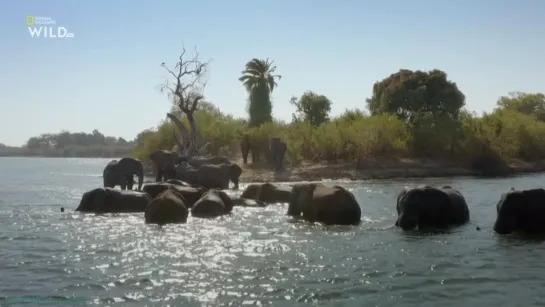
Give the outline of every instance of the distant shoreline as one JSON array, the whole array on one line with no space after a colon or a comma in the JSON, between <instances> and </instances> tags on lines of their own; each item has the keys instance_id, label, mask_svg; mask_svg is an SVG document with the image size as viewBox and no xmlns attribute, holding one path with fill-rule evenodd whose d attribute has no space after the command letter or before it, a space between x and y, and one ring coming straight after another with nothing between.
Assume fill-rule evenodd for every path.
<instances>
[{"instance_id":1,"label":"distant shoreline","mask_svg":"<svg viewBox=\"0 0 545 307\"><path fill-rule=\"evenodd\" d=\"M397 160L390 159L386 160L376 160L368 161L364 166L357 170L356 169L355 163L313 164L302 165L293 169L284 171L277 173L271 170L261 169L256 169L249 165L242 166L243 172L240 178L240 183L249 182L287 182L310 181L337 180L362 180L385 179L420 178L445 177L475 177L480 175L477 171L452 162L431 160L413 159L401 159ZM510 171L509 173L492 177L499 178L507 178L514 175L545 172L545 161L534 163L522 161L515 161L509 163Z\"/></svg>"},{"instance_id":2,"label":"distant shoreline","mask_svg":"<svg viewBox=\"0 0 545 307\"><path fill-rule=\"evenodd\" d=\"M294 168L288 168L278 173L268 167L260 165L244 164L239 159L232 161L242 166L243 172L240 178L240 183L286 182L340 180L348 180L352 181L361 180L419 178L448 177L472 177L479 176L479 172L453 162L424 159L374 159L366 161L357 171L354 163L315 163L305 162ZM516 160L509 163L510 173L494 176L496 178L508 178L514 175L537 173L545 172L545 161L531 162ZM109 159L113 159L121 157L61 157L39 156L0 156L0 158L52 158ZM145 163L145 177L153 179L154 177L150 164Z\"/></svg>"}]
</instances>

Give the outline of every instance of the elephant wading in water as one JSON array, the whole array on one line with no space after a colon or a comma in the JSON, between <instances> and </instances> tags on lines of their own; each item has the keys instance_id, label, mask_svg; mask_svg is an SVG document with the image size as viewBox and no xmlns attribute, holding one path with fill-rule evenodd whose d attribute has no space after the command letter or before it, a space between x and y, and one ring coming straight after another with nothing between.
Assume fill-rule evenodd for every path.
<instances>
[{"instance_id":1,"label":"elephant wading in water","mask_svg":"<svg viewBox=\"0 0 545 307\"><path fill-rule=\"evenodd\" d=\"M224 192L220 190L215 189L211 189L202 196L195 204L192 208L191 211L192 216L196 217L205 218L212 218L227 214L231 212L233 208L233 203L230 197Z\"/></svg>"},{"instance_id":2,"label":"elephant wading in water","mask_svg":"<svg viewBox=\"0 0 545 307\"><path fill-rule=\"evenodd\" d=\"M155 150L149 157L153 164L154 169L156 173L156 182L164 181L170 179L174 179L174 175L173 171L176 165L186 160L186 158L181 156L177 153L165 150Z\"/></svg>"},{"instance_id":3,"label":"elephant wading in water","mask_svg":"<svg viewBox=\"0 0 545 307\"><path fill-rule=\"evenodd\" d=\"M277 171L282 169L284 157L287 149L287 145L286 144L282 139L277 137L273 137L270 141L270 155L271 161Z\"/></svg>"},{"instance_id":4,"label":"elephant wading in water","mask_svg":"<svg viewBox=\"0 0 545 307\"><path fill-rule=\"evenodd\" d=\"M308 184L298 184L293 187L289 204L287 215L298 217L302 214L304 220L311 222L320 222L326 225L356 225L360 223L361 219L361 209L353 194L344 188L340 186L327 187L322 184L312 183Z\"/></svg>"},{"instance_id":5,"label":"elephant wading in water","mask_svg":"<svg viewBox=\"0 0 545 307\"><path fill-rule=\"evenodd\" d=\"M545 189L516 190L512 189L502 194L501 198L497 204L497 215L494 227L494 231L499 234L508 234L517 231L521 231L534 234L541 234L545 233Z\"/></svg>"},{"instance_id":6,"label":"elephant wading in water","mask_svg":"<svg viewBox=\"0 0 545 307\"><path fill-rule=\"evenodd\" d=\"M104 213L122 213L143 212L148 204L152 201L152 197L147 193L138 191L120 190L109 188L97 188L83 194L79 205L76 210L81 212Z\"/></svg>"},{"instance_id":7,"label":"elephant wading in water","mask_svg":"<svg viewBox=\"0 0 545 307\"><path fill-rule=\"evenodd\" d=\"M174 189L168 188L149 203L145 209L145 222L149 224L156 224L160 225L180 223L186 223L189 214L189 210L184 202L184 197Z\"/></svg>"},{"instance_id":8,"label":"elephant wading in water","mask_svg":"<svg viewBox=\"0 0 545 307\"><path fill-rule=\"evenodd\" d=\"M187 159L187 163L192 166L196 168L198 168L202 165L214 165L229 164L232 162L226 157L222 156L204 157L196 156L191 158Z\"/></svg>"},{"instance_id":9,"label":"elephant wading in water","mask_svg":"<svg viewBox=\"0 0 545 307\"><path fill-rule=\"evenodd\" d=\"M281 186L269 183L264 183L262 184L252 184L248 185L241 195L240 198L251 199L261 201L267 203L289 203L291 196L292 187L288 186Z\"/></svg>"},{"instance_id":10,"label":"elephant wading in water","mask_svg":"<svg viewBox=\"0 0 545 307\"><path fill-rule=\"evenodd\" d=\"M134 183L134 175L138 176L138 190L141 190L143 182L143 165L141 161L133 158L126 157L119 160L113 160L109 162L106 166L103 171L103 181L104 187L114 188L118 184L122 190L128 189L132 190Z\"/></svg>"},{"instance_id":11,"label":"elephant wading in water","mask_svg":"<svg viewBox=\"0 0 545 307\"><path fill-rule=\"evenodd\" d=\"M213 189L229 189L229 182L232 181L234 185L234 189L239 189L239 180L242 170L237 164L233 163L215 165L207 164L201 165L197 168L185 163L182 163L176 166L176 175L179 179L194 185L200 185L206 188Z\"/></svg>"},{"instance_id":12,"label":"elephant wading in water","mask_svg":"<svg viewBox=\"0 0 545 307\"><path fill-rule=\"evenodd\" d=\"M447 228L451 226L457 226L469 222L470 218L470 213L465 199L461 193L449 186L445 186L438 188L423 185L410 189L406 188L398 194L396 209L398 214L398 218L395 225L405 230L416 228L422 229L427 228Z\"/></svg>"}]
</instances>

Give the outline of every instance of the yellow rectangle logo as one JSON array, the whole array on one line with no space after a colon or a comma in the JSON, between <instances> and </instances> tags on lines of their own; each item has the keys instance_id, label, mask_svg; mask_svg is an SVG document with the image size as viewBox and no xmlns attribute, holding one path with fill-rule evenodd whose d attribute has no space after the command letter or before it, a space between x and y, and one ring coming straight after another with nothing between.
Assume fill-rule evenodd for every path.
<instances>
[{"instance_id":1,"label":"yellow rectangle logo","mask_svg":"<svg viewBox=\"0 0 545 307\"><path fill-rule=\"evenodd\" d=\"M33 15L29 15L27 16L26 17L26 22L28 26L30 26L34 25L35 21L35 17Z\"/></svg>"}]
</instances>

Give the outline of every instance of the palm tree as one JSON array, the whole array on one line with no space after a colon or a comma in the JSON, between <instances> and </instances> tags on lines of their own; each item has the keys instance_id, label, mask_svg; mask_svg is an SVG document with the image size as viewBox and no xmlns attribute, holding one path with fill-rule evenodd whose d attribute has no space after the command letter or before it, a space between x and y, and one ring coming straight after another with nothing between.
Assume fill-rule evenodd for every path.
<instances>
[{"instance_id":1,"label":"palm tree","mask_svg":"<svg viewBox=\"0 0 545 307\"><path fill-rule=\"evenodd\" d=\"M269 59L263 60L258 59L254 58L246 64L246 68L242 73L243 75L239 79L243 84L249 93L250 92L257 88L267 87L269 93L271 93L277 85L276 79L281 80L281 75L275 75L276 65L273 66L274 61L269 61Z\"/></svg>"},{"instance_id":2,"label":"palm tree","mask_svg":"<svg viewBox=\"0 0 545 307\"><path fill-rule=\"evenodd\" d=\"M249 103L248 110L250 118L250 126L259 125L267 121L272 121L272 105L270 99L270 95L276 86L277 86L276 79L280 80L281 76L274 73L277 67L268 58L265 60L254 58L246 64L245 70L241 72L243 74L239 79L243 84L249 94Z\"/></svg>"}]
</instances>

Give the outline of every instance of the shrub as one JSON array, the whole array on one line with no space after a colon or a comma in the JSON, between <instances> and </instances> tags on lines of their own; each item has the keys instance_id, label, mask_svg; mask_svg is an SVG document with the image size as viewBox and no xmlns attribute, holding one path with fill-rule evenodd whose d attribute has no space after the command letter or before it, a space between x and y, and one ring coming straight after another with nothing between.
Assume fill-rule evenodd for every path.
<instances>
[{"instance_id":1,"label":"shrub","mask_svg":"<svg viewBox=\"0 0 545 307\"><path fill-rule=\"evenodd\" d=\"M296 165L305 160L316 162L320 161L355 160L362 157L431 157L458 160L484 170L500 166L510 159L517 158L531 161L545 159L545 123L538 121L533 117L512 110L500 109L480 117L473 113L462 111L456 121L448 117L422 115L408 123L393 115L385 114L370 116L356 110L348 110L343 114L317 126L312 125L306 121L296 121L289 123L278 121L269 122L257 127L248 127L245 120L223 114L216 108L206 108L195 113L199 134L199 146L209 142L208 153L214 155L224 155L231 156L240 154L239 143L243 135L247 134L254 143L265 148L270 137L280 137L285 140L288 146L285 163ZM176 148L176 138L179 133L172 122L162 122L157 128L145 134L135 147L134 155L144 160L153 150L160 149L172 150Z\"/></svg>"}]
</instances>

